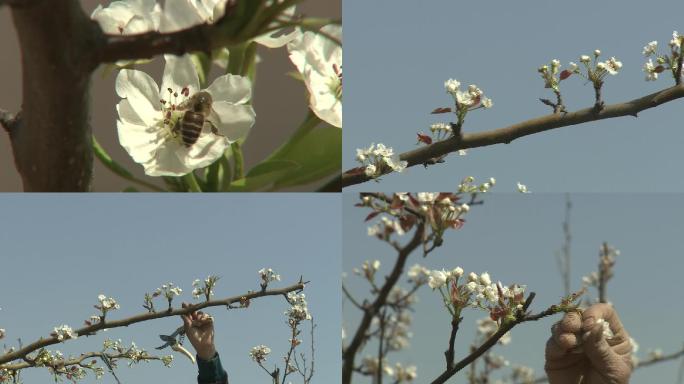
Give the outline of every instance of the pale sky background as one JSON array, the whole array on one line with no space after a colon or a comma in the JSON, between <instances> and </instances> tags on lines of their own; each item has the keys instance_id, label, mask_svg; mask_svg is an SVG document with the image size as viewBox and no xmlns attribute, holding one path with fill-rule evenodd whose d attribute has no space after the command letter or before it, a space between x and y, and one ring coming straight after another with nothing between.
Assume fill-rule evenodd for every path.
<instances>
[{"instance_id":1,"label":"pale sky background","mask_svg":"<svg viewBox=\"0 0 684 384\"><path fill-rule=\"evenodd\" d=\"M684 225L682 221L681 194L572 194L573 207L571 215L572 247L572 289L580 289L581 277L597 269L599 246L605 241L621 250L615 269L615 277L610 282L607 291L629 333L640 345L639 356L645 356L650 348L661 348L667 353L679 350L684 340L681 328L684 317L680 290L681 272L684 267L682 236ZM563 294L563 284L557 269L555 255L563 243L562 223L565 210L565 196L561 194L486 194L484 205L472 207L463 230L447 235L443 246L424 259L418 253L410 256L407 266L419 263L433 269L461 267L467 272L489 272L494 281L500 280L505 284L527 284L527 290L536 292L537 296L531 307L533 312L538 312L557 302ZM418 365L418 382L428 382L444 370L444 357L450 330L450 316L443 307L439 294L425 287L418 291L420 301L415 307L413 337L410 349L390 356L390 361ZM355 194L344 194L344 249L343 270L347 272L346 283L359 299L368 297L368 284L350 271L366 260L379 259L382 264L377 278L382 282L396 257L390 246L366 235L366 224L363 220L370 210L352 207L359 200ZM539 376L543 373L543 353L551 325L562 317L558 315L535 323L524 323L512 330L512 344L496 347L494 352L505 356L511 363L532 366ZM631 382L675 383L681 360L636 370ZM476 320L486 316L486 312L470 310L465 313L457 341L457 359L463 358L475 335ZM347 301L344 306L344 326L350 336L358 323L360 313ZM449 383L467 383L464 375L456 375ZM359 354L359 360L372 351L367 349ZM357 377L355 383L370 383ZM401 281L407 287L405 274Z\"/></svg>"},{"instance_id":2,"label":"pale sky background","mask_svg":"<svg viewBox=\"0 0 684 384\"><path fill-rule=\"evenodd\" d=\"M540 103L537 98L553 98L553 93L544 87L536 68L557 57L564 66L599 47L605 59L615 56L624 63L622 73L605 81L604 100L608 103L624 102L674 85L664 72L657 82L644 82L642 47L654 39L666 50L674 29L683 32L684 2L679 0L629 1L468 1L434 0L430 1L382 0L371 1L349 0L343 3L345 34L345 123L343 166L347 169L357 166L354 149L381 142L401 152L416 148L416 131L428 132L432 123L445 121L450 115L429 115L435 107L451 106L452 101L443 88L444 81L452 77L464 84L477 84L494 103L492 110L477 110L467 116L463 132L475 132L498 128L550 113L550 108ZM510 144L470 150L466 157L448 156L447 163L427 168L413 167L404 173L384 176L380 183L368 182L348 190L452 190L463 177L470 175L482 180L492 176L498 178L500 191L514 191L516 181L523 181L535 192L563 192L684 191L682 172L684 135L681 112L684 101L679 100L640 114L639 118L625 117L563 128L519 139ZM593 88L580 77L561 83L566 106L572 111L593 105Z\"/></svg>"},{"instance_id":3,"label":"pale sky background","mask_svg":"<svg viewBox=\"0 0 684 384\"><path fill-rule=\"evenodd\" d=\"M4 195L0 200L0 242L2 249L0 265L0 327L8 331L3 343L14 345L19 337L25 345L49 334L56 325L65 324L78 328L95 310L98 294L103 293L120 301L121 309L111 313L111 318L124 318L142 312L143 295L170 280L185 289L180 300L191 301L192 280L214 274L222 276L216 288L216 297L228 297L260 289L257 271L263 267L271 267L281 275L283 281L272 284L273 288L295 284L301 275L310 282L305 291L316 324L316 353L314 383L328 383L330 377L339 377L340 329L340 204L338 196L277 194L183 196L158 194L148 196ZM207 311L215 317L217 346L231 383L271 383L270 378L247 356L252 345L267 344L273 351L266 364L270 369L275 362L281 363L288 344L288 328L284 311L289 307L281 296L253 300L248 310L229 310L217 306ZM182 323L179 318L165 318L70 341L51 348L74 354L98 349L106 337L132 341L151 352L161 344L158 334L171 332ZM171 369L157 362L145 363L129 368L122 362L117 372L122 383L196 383L197 369L184 356L176 355ZM54 381L45 369L29 369L22 375L25 383L49 383ZM100 382L90 377L82 383L116 383L108 373ZM301 382L295 377L289 376L293 383Z\"/></svg>"}]
</instances>

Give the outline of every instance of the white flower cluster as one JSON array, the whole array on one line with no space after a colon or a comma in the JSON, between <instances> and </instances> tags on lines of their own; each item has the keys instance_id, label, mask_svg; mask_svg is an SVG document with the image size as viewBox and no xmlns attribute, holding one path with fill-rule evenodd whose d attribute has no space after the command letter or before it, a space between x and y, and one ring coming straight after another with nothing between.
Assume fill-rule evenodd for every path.
<instances>
[{"instance_id":1,"label":"white flower cluster","mask_svg":"<svg viewBox=\"0 0 684 384\"><path fill-rule=\"evenodd\" d=\"M199 279L195 279L192 284L193 288L192 295L196 299L203 295L208 300L214 293L213 289L219 277L211 275L204 279L203 281Z\"/></svg>"},{"instance_id":2,"label":"white flower cluster","mask_svg":"<svg viewBox=\"0 0 684 384\"><path fill-rule=\"evenodd\" d=\"M391 233L395 233L400 236L405 234L405 232L398 220L391 219L385 216L380 217L380 221L373 225L368 227L367 232L368 236L380 236L385 237Z\"/></svg>"},{"instance_id":3,"label":"white flower cluster","mask_svg":"<svg viewBox=\"0 0 684 384\"><path fill-rule=\"evenodd\" d=\"M642 52L644 56L649 58L643 67L646 81L653 81L657 80L659 74L669 68L675 76L678 63L677 57L682 54L682 44L684 41L684 35L679 35L677 31L674 31L672 35L672 39L669 43L671 54L660 54L657 52L658 46L658 41L651 41L644 47ZM655 64L652 60L651 56L655 56Z\"/></svg>"},{"instance_id":4,"label":"white flower cluster","mask_svg":"<svg viewBox=\"0 0 684 384\"><path fill-rule=\"evenodd\" d=\"M483 92L475 85L469 85L467 90L463 91L460 88L461 83L454 79L448 79L444 84L447 93L453 97L459 111L465 111L476 108L480 106L486 108L491 108L493 104L492 100L483 96Z\"/></svg>"},{"instance_id":5,"label":"white flower cluster","mask_svg":"<svg viewBox=\"0 0 684 384\"><path fill-rule=\"evenodd\" d=\"M103 317L108 311L113 310L120 309L120 306L115 299L110 297L106 297L103 293L98 296L99 305L94 306L102 311ZM94 315L91 319L95 317Z\"/></svg>"},{"instance_id":6,"label":"white flower cluster","mask_svg":"<svg viewBox=\"0 0 684 384\"><path fill-rule=\"evenodd\" d=\"M566 79L571 75L579 72L578 66L575 62L570 62L567 69L560 72L561 62L557 59L553 59L550 63L550 65L543 65L537 69L545 83L545 88L550 88L559 93L559 82Z\"/></svg>"},{"instance_id":7,"label":"white flower cluster","mask_svg":"<svg viewBox=\"0 0 684 384\"><path fill-rule=\"evenodd\" d=\"M376 178L380 176L384 168L389 167L392 171L401 172L407 167L408 163L399 159L399 155L394 153L393 149L381 143L377 144L373 143L367 148L357 149L356 160L363 165L365 175L370 178Z\"/></svg>"},{"instance_id":8,"label":"white flower cluster","mask_svg":"<svg viewBox=\"0 0 684 384\"><path fill-rule=\"evenodd\" d=\"M271 353L271 349L267 346L263 345L260 345L253 347L249 353L249 355L252 359L254 361L260 364L264 361L265 361L267 356Z\"/></svg>"},{"instance_id":9,"label":"white flower cluster","mask_svg":"<svg viewBox=\"0 0 684 384\"><path fill-rule=\"evenodd\" d=\"M383 374L393 378L395 383L410 382L416 379L417 375L417 370L416 366L412 365L405 367L397 362L393 367L383 358L382 367ZM377 373L380 365L377 357L365 356L362 361L362 370L364 373L372 375Z\"/></svg>"},{"instance_id":10,"label":"white flower cluster","mask_svg":"<svg viewBox=\"0 0 684 384\"><path fill-rule=\"evenodd\" d=\"M176 286L171 282L162 285L161 288L157 288L154 293L155 297L162 295L170 302L175 296L180 296L182 293L182 289Z\"/></svg>"},{"instance_id":11,"label":"white flower cluster","mask_svg":"<svg viewBox=\"0 0 684 384\"><path fill-rule=\"evenodd\" d=\"M429 282L430 274L430 270L427 268L418 264L415 264L411 267L410 267L407 273L410 281L418 285L422 285Z\"/></svg>"},{"instance_id":12,"label":"white flower cluster","mask_svg":"<svg viewBox=\"0 0 684 384\"><path fill-rule=\"evenodd\" d=\"M622 67L622 63L614 57L612 57L608 60L602 62L598 62L598 58L601 54L601 50L595 49L594 54L595 67L593 70L590 65L591 59L588 55L582 55L580 58L580 62L584 64L587 69L587 76L590 81L599 81L607 74L616 75Z\"/></svg>"},{"instance_id":13,"label":"white flower cluster","mask_svg":"<svg viewBox=\"0 0 684 384\"><path fill-rule=\"evenodd\" d=\"M464 178L458 186L457 191L460 193L477 193L479 192L484 193L489 192L492 187L496 185L496 179L492 177L487 181L478 185L474 183L475 179L471 176L467 176L469 177Z\"/></svg>"},{"instance_id":14,"label":"white flower cluster","mask_svg":"<svg viewBox=\"0 0 684 384\"><path fill-rule=\"evenodd\" d=\"M305 294L293 292L289 292L287 295L287 299L291 306L286 312L285 310L285 315L290 319L291 323L297 323L304 320L310 320L311 316L309 312L307 307L307 303L305 299Z\"/></svg>"},{"instance_id":15,"label":"white flower cluster","mask_svg":"<svg viewBox=\"0 0 684 384\"><path fill-rule=\"evenodd\" d=\"M269 285L267 284L273 281L280 281L281 279L280 275L275 273L274 269L268 268L263 268L258 271L258 273L260 276L262 282L260 283L263 285Z\"/></svg>"},{"instance_id":16,"label":"white flower cluster","mask_svg":"<svg viewBox=\"0 0 684 384\"><path fill-rule=\"evenodd\" d=\"M379 260L369 261L367 260L362 263L362 269L354 268L353 273L364 276L367 280L372 281L374 280L374 277L381 264Z\"/></svg>"},{"instance_id":17,"label":"white flower cluster","mask_svg":"<svg viewBox=\"0 0 684 384\"><path fill-rule=\"evenodd\" d=\"M451 283L451 303L460 308L468 306L484 309L492 310L492 307L498 307L503 301L508 300L508 308L500 308L501 312L496 313L497 318L507 314L508 311L522 309L525 286L514 285L510 286L504 286L501 282L493 283L489 274L485 272L480 275L472 272L467 275L467 283L458 284L458 280L465 273L461 267L457 267L449 271L443 270L431 270L428 285L433 289L441 289Z\"/></svg>"},{"instance_id":18,"label":"white flower cluster","mask_svg":"<svg viewBox=\"0 0 684 384\"><path fill-rule=\"evenodd\" d=\"M54 328L54 329L51 335L54 337L56 337L58 341L63 341L69 339L74 339L78 338L78 334L74 332L72 328L70 326L66 325L61 325L59 326Z\"/></svg>"}]
</instances>

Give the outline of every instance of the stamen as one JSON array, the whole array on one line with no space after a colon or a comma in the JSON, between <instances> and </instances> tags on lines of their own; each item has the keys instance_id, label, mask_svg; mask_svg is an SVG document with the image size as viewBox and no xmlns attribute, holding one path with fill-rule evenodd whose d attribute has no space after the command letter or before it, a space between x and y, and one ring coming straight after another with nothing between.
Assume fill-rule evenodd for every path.
<instances>
[{"instance_id":1,"label":"stamen","mask_svg":"<svg viewBox=\"0 0 684 384\"><path fill-rule=\"evenodd\" d=\"M183 88L181 93L186 97L190 96L189 95L189 89L187 86Z\"/></svg>"}]
</instances>

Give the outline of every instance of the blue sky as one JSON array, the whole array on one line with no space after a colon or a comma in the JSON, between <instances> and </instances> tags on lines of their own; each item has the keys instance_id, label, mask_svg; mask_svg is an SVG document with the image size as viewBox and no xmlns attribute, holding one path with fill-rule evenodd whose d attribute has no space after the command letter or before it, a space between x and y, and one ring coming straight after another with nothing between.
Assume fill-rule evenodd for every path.
<instances>
[{"instance_id":1,"label":"blue sky","mask_svg":"<svg viewBox=\"0 0 684 384\"><path fill-rule=\"evenodd\" d=\"M644 356L650 348L660 348L667 353L681 349L684 336L680 330L684 315L679 289L684 262L681 235L684 231L680 194L573 194L571 218L572 246L572 289L579 289L581 277L597 269L599 246L605 241L621 250L615 269L615 277L610 282L607 291L629 333L640 345L640 355ZM484 195L485 205L472 207L462 230L448 234L443 245L425 259L416 254L409 258L408 266L419 263L433 269L461 267L467 272L489 272L493 280L527 285L527 290L536 292L537 296L531 308L535 313L557 302L563 294L562 281L558 272L555 256L563 244L562 224L565 207L565 194L539 194L525 195L512 193ZM439 294L426 287L419 291L419 301L415 308L411 349L390 356L390 361L418 365L419 382L427 382L442 372L444 364L443 352L447 347L450 317L442 305ZM347 275L345 283L358 299L368 297L368 285L350 271L366 260L379 259L382 265L377 279L386 276L396 255L388 245L367 236L364 220L369 210L353 207L359 198L353 194L344 194L344 249L343 268ZM495 348L495 353L504 355L511 363L532 366L538 374L542 374L544 346L552 324L560 319L560 315L537 322L523 324L512 331L512 344ZM638 370L633 377L633 382L671 383L676 381L679 362L670 362ZM487 315L483 312L471 310L466 313L457 340L457 359L463 358L475 334L475 321ZM345 327L350 335L359 319L358 312L347 302L343 307ZM466 383L465 376L457 376L449 382ZM368 348L359 357L371 352ZM370 382L356 378L358 383Z\"/></svg>"},{"instance_id":2,"label":"blue sky","mask_svg":"<svg viewBox=\"0 0 684 384\"><path fill-rule=\"evenodd\" d=\"M116 298L122 308L112 313L112 318L120 318L143 312L143 296L166 282L174 282L184 289L183 300L191 301L192 280L214 274L221 276L216 289L217 297L228 297L259 289L257 270L271 266L283 279L272 287L282 287L296 283L300 276L311 282L305 291L316 324L316 354L314 383L325 383L329 377L339 377L340 319L339 273L341 248L339 196L278 194L274 195L251 194L245 195L200 196L158 195L151 196L115 195L7 195L0 197L0 242L3 246L0 262L0 327L8 331L3 343L14 344L19 337L25 345L47 335L60 323L78 327L92 314L100 292ZM248 356L249 348L265 343L274 350L266 366L281 362L289 336L284 312L288 306L282 298L272 297L253 301L249 309L230 311L217 307L207 311L215 317L217 347L232 383L270 383L270 379ZM157 334L170 332L182 323L179 318L167 318L64 343L54 348L75 354L98 349L105 337L131 342L150 351L161 344ZM130 368L124 365L116 372L123 383L191 383L196 381L196 367L182 356L176 356L171 369L156 363L144 364ZM25 383L50 382L51 378L44 369L30 369L23 376ZM116 383L109 374L100 381L89 379L83 383Z\"/></svg>"},{"instance_id":3,"label":"blue sky","mask_svg":"<svg viewBox=\"0 0 684 384\"><path fill-rule=\"evenodd\" d=\"M479 110L468 114L464 132L478 132L502 127L549 113L550 108L541 104L537 98L550 98L554 95L544 87L536 68L557 57L564 66L599 47L606 59L615 56L624 63L620 75L606 79L603 98L608 104L630 100L674 85L673 80L664 76L656 82L644 82L642 47L656 39L665 50L674 30L683 31L684 2L676 0L656 0L651 2L579 1L471 2L436 0L428 2L386 0L368 1L350 0L343 3L345 31L345 102L344 169L355 167L355 149L381 142L401 153L415 148L417 131L427 132L430 124L443 121L449 115L429 115L435 107L451 106L443 87L445 79L456 78L464 84L476 84L495 102L492 110ZM511 144L470 150L466 157L448 156L447 163L429 168L413 167L404 173L385 176L379 184L368 182L348 190L452 190L463 177L470 175L482 180L492 176L498 178L500 191L514 191L517 180L525 183L535 192L635 192L684 191L680 165L683 161L682 99L660 107L641 113L638 119L626 117L564 128L516 140ZM560 85L568 110L575 110L593 105L593 89L580 78L571 78Z\"/></svg>"}]
</instances>

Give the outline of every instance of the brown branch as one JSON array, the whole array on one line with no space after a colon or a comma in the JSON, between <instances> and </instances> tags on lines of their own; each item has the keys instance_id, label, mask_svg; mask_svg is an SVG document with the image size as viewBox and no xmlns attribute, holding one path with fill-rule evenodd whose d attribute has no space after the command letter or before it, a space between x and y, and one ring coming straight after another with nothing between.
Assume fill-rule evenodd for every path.
<instances>
[{"instance_id":1,"label":"brown branch","mask_svg":"<svg viewBox=\"0 0 684 384\"><path fill-rule=\"evenodd\" d=\"M598 297L600 303L607 303L607 283L609 278L608 273L607 267L604 263L604 258L610 251L606 242L603 242L601 250L601 254L599 258L598 279Z\"/></svg>"},{"instance_id":2,"label":"brown branch","mask_svg":"<svg viewBox=\"0 0 684 384\"><path fill-rule=\"evenodd\" d=\"M57 362L50 367L65 367L73 365L80 365L85 360L91 358L100 358L105 357L111 360L116 359L129 358L129 353L110 354L103 352L89 352L81 354L76 358L55 361ZM16 371L36 366L31 361L24 361L24 362L13 364L5 364L1 368L11 371ZM150 355L139 357L139 360L161 360L161 357Z\"/></svg>"},{"instance_id":3,"label":"brown branch","mask_svg":"<svg viewBox=\"0 0 684 384\"><path fill-rule=\"evenodd\" d=\"M365 340L367 332L371 324L373 317L377 314L381 307L385 305L389 294L398 281L404 269L407 260L409 256L422 242L422 235L425 223L420 221L412 238L399 252L394 266L392 271L377 295L375 301L371 304L365 307L362 319L350 343L343 352L342 384L350 384L354 367L354 362L356 354Z\"/></svg>"},{"instance_id":4,"label":"brown branch","mask_svg":"<svg viewBox=\"0 0 684 384\"><path fill-rule=\"evenodd\" d=\"M559 312L559 308L555 305L550 307L542 312L532 315L526 315L525 312L531 304L536 294L532 293L528 297L521 311L519 311L516 320L503 323L493 335L481 345L467 356L451 367L447 369L439 376L430 383L433 384L439 384L444 383L455 374L470 364L486 352L498 342L500 338L517 325L526 322L539 320L545 317L550 316Z\"/></svg>"},{"instance_id":5,"label":"brown branch","mask_svg":"<svg viewBox=\"0 0 684 384\"><path fill-rule=\"evenodd\" d=\"M636 116L640 112L680 98L684 97L684 85L680 84L642 97L622 103L606 105L598 112L593 107L567 113L553 114L535 118L506 127L482 132L464 133L459 137L453 137L400 154L400 159L408 162L409 167L425 163L430 159L448 154L463 149L473 148L505 143L507 144L518 138L563 127L611 118L626 116ZM362 172L348 170L341 175L341 183L342 187L358 184L371 180ZM386 167L381 170L384 175L391 171Z\"/></svg>"},{"instance_id":6,"label":"brown branch","mask_svg":"<svg viewBox=\"0 0 684 384\"><path fill-rule=\"evenodd\" d=\"M457 333L459 329L459 325L463 317L453 317L451 323L451 331L449 339L448 348L445 352L446 366L447 371L452 368L454 364L455 354L455 340Z\"/></svg>"},{"instance_id":7,"label":"brown branch","mask_svg":"<svg viewBox=\"0 0 684 384\"><path fill-rule=\"evenodd\" d=\"M184 308L174 309L151 313L147 312L123 319L111 321L106 321L83 327L74 332L79 336L92 335L103 329L109 329L127 326L138 323L155 319L184 315L207 307L224 306L228 307L234 304L261 297L283 295L293 291L300 291L304 289L305 283L301 281L285 288L269 290L262 290L255 292L251 291L242 295L230 297L220 300L214 300L190 305ZM0 356L0 369L5 367L2 364L15 360L25 358L28 354L41 348L60 343L56 336L51 336L46 338L42 338L18 350Z\"/></svg>"}]
</instances>

